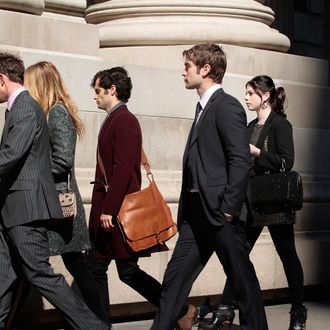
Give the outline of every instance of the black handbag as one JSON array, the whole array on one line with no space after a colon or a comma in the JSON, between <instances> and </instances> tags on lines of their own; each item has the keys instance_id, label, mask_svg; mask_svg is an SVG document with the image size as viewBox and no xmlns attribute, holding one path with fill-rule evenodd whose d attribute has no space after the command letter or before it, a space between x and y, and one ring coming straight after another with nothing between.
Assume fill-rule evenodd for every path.
<instances>
[{"instance_id":1,"label":"black handbag","mask_svg":"<svg viewBox=\"0 0 330 330\"><path fill-rule=\"evenodd\" d=\"M292 211L300 210L303 205L303 188L301 176L298 172L292 171L285 171L285 163L283 159L281 172L272 173L266 173L262 175L256 175L250 178L250 202L252 210L262 214L267 214Z\"/></svg>"}]
</instances>

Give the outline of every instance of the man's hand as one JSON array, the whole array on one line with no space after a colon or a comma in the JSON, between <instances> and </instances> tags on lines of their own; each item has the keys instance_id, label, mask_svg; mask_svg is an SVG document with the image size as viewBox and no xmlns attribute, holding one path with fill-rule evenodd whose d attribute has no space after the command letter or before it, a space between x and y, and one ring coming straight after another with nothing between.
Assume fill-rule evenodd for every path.
<instances>
[{"instance_id":1,"label":"man's hand","mask_svg":"<svg viewBox=\"0 0 330 330\"><path fill-rule=\"evenodd\" d=\"M101 214L100 220L101 222L101 227L106 231L111 231L114 227L113 223L112 222L112 215Z\"/></svg>"},{"instance_id":2,"label":"man's hand","mask_svg":"<svg viewBox=\"0 0 330 330\"><path fill-rule=\"evenodd\" d=\"M225 218L225 219L227 222L231 222L233 220L233 216L229 214L225 213L224 212Z\"/></svg>"}]
</instances>

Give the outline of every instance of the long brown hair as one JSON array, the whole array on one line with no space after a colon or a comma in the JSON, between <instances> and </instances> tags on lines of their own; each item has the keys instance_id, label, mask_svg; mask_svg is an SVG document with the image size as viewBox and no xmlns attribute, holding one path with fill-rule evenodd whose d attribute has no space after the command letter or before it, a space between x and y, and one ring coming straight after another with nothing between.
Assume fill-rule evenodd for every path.
<instances>
[{"instance_id":1,"label":"long brown hair","mask_svg":"<svg viewBox=\"0 0 330 330\"><path fill-rule=\"evenodd\" d=\"M78 114L78 108L72 100L60 74L56 67L51 62L45 61L41 61L27 68L24 75L24 83L33 98L39 103L45 114L47 117L51 108L58 103L62 103L71 115L78 137L81 138L84 131L84 126Z\"/></svg>"}]
</instances>

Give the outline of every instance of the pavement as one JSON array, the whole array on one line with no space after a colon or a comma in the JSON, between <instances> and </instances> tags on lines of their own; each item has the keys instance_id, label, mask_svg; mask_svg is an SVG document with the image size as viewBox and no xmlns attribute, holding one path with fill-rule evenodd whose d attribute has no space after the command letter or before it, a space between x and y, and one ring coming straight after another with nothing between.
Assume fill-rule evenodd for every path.
<instances>
[{"instance_id":1,"label":"pavement","mask_svg":"<svg viewBox=\"0 0 330 330\"><path fill-rule=\"evenodd\" d=\"M315 301L305 302L305 305L308 309L308 319L306 325L306 330L330 330L330 300L328 301ZM282 305L275 305L266 307L266 312L269 328L269 330L287 330L289 326L289 321L290 317L289 312L291 306L288 304L284 304ZM152 320L145 320L143 321L139 321L124 323L117 323L113 325L113 330L149 330L152 324ZM233 324L230 330L236 330L241 328L237 325L238 319L237 313ZM192 329L197 330L197 326Z\"/></svg>"}]
</instances>

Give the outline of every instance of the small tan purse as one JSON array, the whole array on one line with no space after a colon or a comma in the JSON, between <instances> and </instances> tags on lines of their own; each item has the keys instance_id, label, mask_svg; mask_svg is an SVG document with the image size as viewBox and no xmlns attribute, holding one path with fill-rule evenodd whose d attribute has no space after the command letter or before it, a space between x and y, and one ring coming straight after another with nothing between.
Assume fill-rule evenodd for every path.
<instances>
[{"instance_id":1,"label":"small tan purse","mask_svg":"<svg viewBox=\"0 0 330 330\"><path fill-rule=\"evenodd\" d=\"M64 218L70 220L74 218L76 216L77 212L77 207L76 196L74 192L72 190L70 186L70 174L68 174L68 180L67 191L65 192L60 192L59 194L59 198Z\"/></svg>"}]
</instances>

